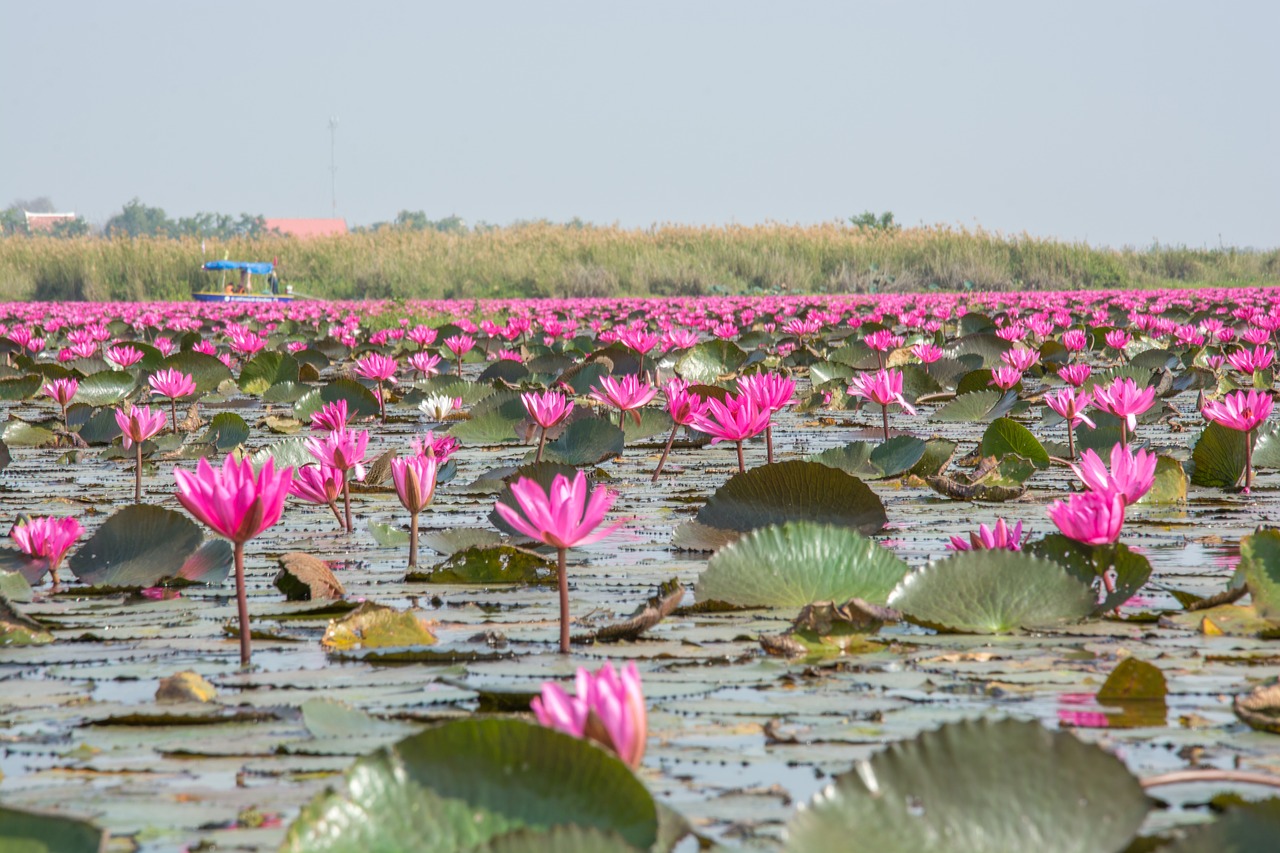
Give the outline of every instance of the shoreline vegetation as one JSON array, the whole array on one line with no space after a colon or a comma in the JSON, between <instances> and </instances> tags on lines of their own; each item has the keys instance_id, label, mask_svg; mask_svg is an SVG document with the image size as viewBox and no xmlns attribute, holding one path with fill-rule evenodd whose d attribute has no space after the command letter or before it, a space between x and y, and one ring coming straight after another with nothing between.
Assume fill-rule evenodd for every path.
<instances>
[{"instance_id":1,"label":"shoreline vegetation","mask_svg":"<svg viewBox=\"0 0 1280 853\"><path fill-rule=\"evenodd\" d=\"M1019 235L945 227L880 230L839 223L805 226L777 224L717 227L667 225L646 229L538 223L453 233L387 227L328 238L299 240L274 234L203 242L199 238L10 236L0 238L0 300L87 301L186 300L193 290L216 289L215 275L199 270L204 260L278 260L282 280L307 296L327 299L572 298L791 293L859 293L928 290L1053 290L1215 286L1266 286L1280 284L1280 250L1203 249L1169 246L1114 249Z\"/></svg>"}]
</instances>

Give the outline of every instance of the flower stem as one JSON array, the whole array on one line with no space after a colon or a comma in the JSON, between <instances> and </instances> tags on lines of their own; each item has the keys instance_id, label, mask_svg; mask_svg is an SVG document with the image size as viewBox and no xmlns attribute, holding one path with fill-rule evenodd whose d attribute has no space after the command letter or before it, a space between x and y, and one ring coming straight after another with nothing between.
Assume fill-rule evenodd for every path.
<instances>
[{"instance_id":1,"label":"flower stem","mask_svg":"<svg viewBox=\"0 0 1280 853\"><path fill-rule=\"evenodd\" d=\"M1075 458L1075 450L1073 428L1070 418L1068 419L1067 424L1068 445L1069 451L1069 459L1074 460Z\"/></svg>"},{"instance_id":2,"label":"flower stem","mask_svg":"<svg viewBox=\"0 0 1280 853\"><path fill-rule=\"evenodd\" d=\"M745 469L743 445L742 441L738 440L736 443L738 464L739 468L739 473L745 473Z\"/></svg>"},{"instance_id":3,"label":"flower stem","mask_svg":"<svg viewBox=\"0 0 1280 853\"><path fill-rule=\"evenodd\" d=\"M251 647L250 624L247 605L247 595L244 562L244 544L236 541L233 545L238 617L239 621L240 663L242 667L247 667L250 662Z\"/></svg>"},{"instance_id":4,"label":"flower stem","mask_svg":"<svg viewBox=\"0 0 1280 853\"><path fill-rule=\"evenodd\" d=\"M889 433L887 409L887 403L882 406L882 425L884 442L887 442L889 438Z\"/></svg>"},{"instance_id":5,"label":"flower stem","mask_svg":"<svg viewBox=\"0 0 1280 853\"><path fill-rule=\"evenodd\" d=\"M664 466L672 446L679 424L677 423L673 425L661 457L651 478L651 482L656 483L660 473Z\"/></svg>"},{"instance_id":6,"label":"flower stem","mask_svg":"<svg viewBox=\"0 0 1280 853\"><path fill-rule=\"evenodd\" d=\"M765 433L767 453L767 464L774 464L774 452L772 434L772 426L770 422L765 429Z\"/></svg>"},{"instance_id":7,"label":"flower stem","mask_svg":"<svg viewBox=\"0 0 1280 853\"><path fill-rule=\"evenodd\" d=\"M1245 483L1244 492L1248 495L1251 491L1253 480L1252 464L1253 446L1253 428L1245 431L1246 445L1245 451L1246 455L1245 476Z\"/></svg>"},{"instance_id":8,"label":"flower stem","mask_svg":"<svg viewBox=\"0 0 1280 853\"><path fill-rule=\"evenodd\" d=\"M335 517L340 529L345 529L345 525L341 513L336 504L336 501L328 503L328 505Z\"/></svg>"},{"instance_id":9,"label":"flower stem","mask_svg":"<svg viewBox=\"0 0 1280 853\"><path fill-rule=\"evenodd\" d=\"M540 462L542 457L544 447L546 440L547 429L542 426L538 445L535 457L535 463Z\"/></svg>"},{"instance_id":10,"label":"flower stem","mask_svg":"<svg viewBox=\"0 0 1280 853\"><path fill-rule=\"evenodd\" d=\"M378 390L378 400L380 408L380 421L384 424L386 423L385 404L385 400L383 392L383 386L381 381L379 381L377 386Z\"/></svg>"},{"instance_id":11,"label":"flower stem","mask_svg":"<svg viewBox=\"0 0 1280 853\"><path fill-rule=\"evenodd\" d=\"M560 611L560 631L559 650L563 655L570 652L569 618L570 620L566 562L567 549L561 548L558 552L558 561L557 565Z\"/></svg>"},{"instance_id":12,"label":"flower stem","mask_svg":"<svg viewBox=\"0 0 1280 853\"><path fill-rule=\"evenodd\" d=\"M141 503L142 460L142 442L135 442L136 453L135 462L135 504Z\"/></svg>"},{"instance_id":13,"label":"flower stem","mask_svg":"<svg viewBox=\"0 0 1280 853\"><path fill-rule=\"evenodd\" d=\"M349 480L344 476L343 491L345 515L345 530L347 534L351 534L353 530L351 511L350 494Z\"/></svg>"},{"instance_id":14,"label":"flower stem","mask_svg":"<svg viewBox=\"0 0 1280 853\"><path fill-rule=\"evenodd\" d=\"M417 568L418 552L419 515L416 512L411 514L411 523L409 553L409 568Z\"/></svg>"},{"instance_id":15,"label":"flower stem","mask_svg":"<svg viewBox=\"0 0 1280 853\"><path fill-rule=\"evenodd\" d=\"M171 430L176 436L177 432L177 428L178 424L176 416L176 398L171 398Z\"/></svg>"}]
</instances>

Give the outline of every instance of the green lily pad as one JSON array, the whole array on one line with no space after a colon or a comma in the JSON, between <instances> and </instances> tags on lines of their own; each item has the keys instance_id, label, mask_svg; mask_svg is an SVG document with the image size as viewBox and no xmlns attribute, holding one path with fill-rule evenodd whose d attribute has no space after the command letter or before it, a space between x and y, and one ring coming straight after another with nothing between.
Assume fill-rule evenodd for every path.
<instances>
[{"instance_id":1,"label":"green lily pad","mask_svg":"<svg viewBox=\"0 0 1280 853\"><path fill-rule=\"evenodd\" d=\"M519 394L508 392L497 392L478 403L472 411L470 419L455 423L449 428L449 433L468 446L491 446L520 442L520 437L515 429L528 416Z\"/></svg>"},{"instance_id":2,"label":"green lily pad","mask_svg":"<svg viewBox=\"0 0 1280 853\"><path fill-rule=\"evenodd\" d=\"M1160 853L1268 853L1275 848L1276 840L1280 835L1280 801L1273 798L1262 802L1233 805L1225 814L1212 822L1189 829L1183 837L1173 843L1159 848Z\"/></svg>"},{"instance_id":3,"label":"green lily pad","mask_svg":"<svg viewBox=\"0 0 1280 853\"><path fill-rule=\"evenodd\" d=\"M4 595L0 595L0 647L27 646L45 645L54 642L54 637L44 625L19 611ZM0 830L0 840L4 840L4 834Z\"/></svg>"},{"instance_id":4,"label":"green lily pad","mask_svg":"<svg viewBox=\"0 0 1280 853\"><path fill-rule=\"evenodd\" d=\"M821 601L843 602L856 598L881 605L910 569L896 555L849 527L816 524L805 521L797 521L756 529L716 552L697 581L696 596L699 601L715 600L738 606L799 607Z\"/></svg>"},{"instance_id":5,"label":"green lily pad","mask_svg":"<svg viewBox=\"0 0 1280 853\"><path fill-rule=\"evenodd\" d=\"M697 524L718 530L740 534L762 527L793 521L808 521L851 528L868 535L878 532L886 522L884 506L877 495L861 480L842 471L816 462L790 460L756 468L734 475L713 494L695 517Z\"/></svg>"},{"instance_id":6,"label":"green lily pad","mask_svg":"<svg viewBox=\"0 0 1280 853\"><path fill-rule=\"evenodd\" d=\"M53 442L54 434L52 430L44 426L27 422L11 416L9 420L5 423L0 438L7 447L39 447L47 445Z\"/></svg>"},{"instance_id":7,"label":"green lily pad","mask_svg":"<svg viewBox=\"0 0 1280 853\"><path fill-rule=\"evenodd\" d=\"M501 544L501 535L494 531L483 528L452 528L443 530L419 532L419 545L425 547L445 556L450 556L464 550L475 547L484 548Z\"/></svg>"},{"instance_id":8,"label":"green lily pad","mask_svg":"<svg viewBox=\"0 0 1280 853\"><path fill-rule=\"evenodd\" d=\"M1123 604L1139 592L1150 578L1152 571L1150 563L1144 556L1134 552L1122 543L1094 546L1083 544L1058 533L1053 533L1032 544L1029 550L1037 556L1059 564L1078 580L1100 591L1103 586L1101 577L1104 572L1113 571L1113 589L1105 594L1095 609L1096 614L1108 612Z\"/></svg>"},{"instance_id":9,"label":"green lily pad","mask_svg":"<svg viewBox=\"0 0 1280 853\"><path fill-rule=\"evenodd\" d=\"M347 378L339 378L303 395L293 406L293 417L305 423L309 423L311 416L325 404L342 400L347 402L349 414L354 418L360 418L377 416L380 411L377 399L370 390L355 380Z\"/></svg>"},{"instance_id":10,"label":"green lily pad","mask_svg":"<svg viewBox=\"0 0 1280 853\"><path fill-rule=\"evenodd\" d=\"M1001 458L1010 455L1016 455L1031 461L1037 468L1044 469L1049 467L1050 461L1048 454L1044 447L1026 427L1008 418L995 419L986 429L981 439L980 446L982 456Z\"/></svg>"},{"instance_id":11,"label":"green lily pad","mask_svg":"<svg viewBox=\"0 0 1280 853\"><path fill-rule=\"evenodd\" d=\"M109 444L120 436L122 432L116 419L114 409L108 408L102 408L95 411L79 429L78 434L86 443L92 446L99 446Z\"/></svg>"},{"instance_id":12,"label":"green lily pad","mask_svg":"<svg viewBox=\"0 0 1280 853\"><path fill-rule=\"evenodd\" d=\"M635 412L640 418L638 425L633 418L629 416L624 418L624 433L627 443L632 443L659 436L664 440L671 430L674 422L665 410L651 407L646 407Z\"/></svg>"},{"instance_id":13,"label":"green lily pad","mask_svg":"<svg viewBox=\"0 0 1280 853\"><path fill-rule=\"evenodd\" d=\"M405 581L447 584L509 584L554 582L555 565L536 554L507 545L500 545L493 547L471 547L458 552L432 567L428 572L410 572Z\"/></svg>"},{"instance_id":14,"label":"green lily pad","mask_svg":"<svg viewBox=\"0 0 1280 853\"><path fill-rule=\"evenodd\" d=\"M914 436L895 436L887 441L876 444L868 442L857 441L810 456L808 460L836 468L863 479L872 480L892 478L908 472L925 456L926 442Z\"/></svg>"},{"instance_id":15,"label":"green lily pad","mask_svg":"<svg viewBox=\"0 0 1280 853\"><path fill-rule=\"evenodd\" d=\"M299 437L281 440L255 451L250 457L251 462L256 469L261 468L269 459L273 461L275 470L280 470L285 467L291 467L296 469L309 464L315 464L317 460L313 454L307 449L306 438Z\"/></svg>"},{"instance_id":16,"label":"green lily pad","mask_svg":"<svg viewBox=\"0 0 1280 853\"><path fill-rule=\"evenodd\" d=\"M1201 434L1192 451L1193 469L1190 481L1195 485L1222 488L1234 488L1243 476L1246 462L1245 433L1231 429L1212 421Z\"/></svg>"},{"instance_id":17,"label":"green lily pad","mask_svg":"<svg viewBox=\"0 0 1280 853\"><path fill-rule=\"evenodd\" d=\"M1001 550L977 550L960 553L909 573L891 595L888 603L913 622L953 632L987 634L1007 633L1020 628L1043 628L1083 619L1094 611L1095 597L1092 589L1058 564L1024 553Z\"/></svg>"},{"instance_id":18,"label":"green lily pad","mask_svg":"<svg viewBox=\"0 0 1280 853\"><path fill-rule=\"evenodd\" d=\"M712 384L721 379L735 374L747 360L748 354L740 347L729 341L715 340L700 343L691 348L676 362L675 371L680 377L694 384Z\"/></svg>"},{"instance_id":19,"label":"green lily pad","mask_svg":"<svg viewBox=\"0 0 1280 853\"><path fill-rule=\"evenodd\" d=\"M543 452L543 461L581 467L594 465L622 454L624 450L624 433L612 422L602 417L584 417L572 421L556 440L547 442ZM525 462L533 462L537 450L526 453Z\"/></svg>"},{"instance_id":20,"label":"green lily pad","mask_svg":"<svg viewBox=\"0 0 1280 853\"><path fill-rule=\"evenodd\" d=\"M262 393L261 398L263 402L289 404L295 403L312 390L308 385L299 382L286 380L273 384Z\"/></svg>"},{"instance_id":21,"label":"green lily pad","mask_svg":"<svg viewBox=\"0 0 1280 853\"><path fill-rule=\"evenodd\" d=\"M230 369L218 358L202 353L190 351L171 354L160 363L161 369L176 369L191 376L196 385L196 393L205 394L215 392L224 381L232 380L234 377Z\"/></svg>"},{"instance_id":22,"label":"green lily pad","mask_svg":"<svg viewBox=\"0 0 1280 853\"><path fill-rule=\"evenodd\" d=\"M949 853L1019 853L1037 849L1065 853L1117 853L1127 847L1151 807L1139 784L1118 758L1063 731L1050 731L1034 722L974 720L948 724L887 748L840 777L788 825L786 853L827 853L837 850L853 853L916 853L945 850Z\"/></svg>"},{"instance_id":23,"label":"green lily pad","mask_svg":"<svg viewBox=\"0 0 1280 853\"><path fill-rule=\"evenodd\" d=\"M261 351L242 367L237 383L243 393L258 396L274 385L281 382L296 382L299 378L299 365L292 356L285 353L269 351Z\"/></svg>"},{"instance_id":24,"label":"green lily pad","mask_svg":"<svg viewBox=\"0 0 1280 853\"><path fill-rule=\"evenodd\" d=\"M1009 412L1017 401L1016 391L1002 392L995 390L974 391L958 396L933 414L931 420L949 423L973 423L993 420Z\"/></svg>"},{"instance_id":25,"label":"green lily pad","mask_svg":"<svg viewBox=\"0 0 1280 853\"><path fill-rule=\"evenodd\" d=\"M84 544L68 558L67 566L78 579L91 586L126 587L144 588L157 585L161 580L178 575L187 559L197 551L202 539L201 529L183 514L151 505L135 504L119 510L105 521Z\"/></svg>"},{"instance_id":26,"label":"green lily pad","mask_svg":"<svg viewBox=\"0 0 1280 853\"><path fill-rule=\"evenodd\" d=\"M436 638L423 621L414 611L400 611L370 602L365 602L342 618L331 621L322 638L322 645L328 650L341 651L421 646L435 644Z\"/></svg>"},{"instance_id":27,"label":"green lily pad","mask_svg":"<svg viewBox=\"0 0 1280 853\"><path fill-rule=\"evenodd\" d=\"M647 851L658 839L658 813L651 795L620 760L590 743L541 726L510 719L470 719L451 722L414 735L355 762L339 790L323 793L305 807L288 831L281 853L368 853L375 850L413 850L417 853L459 853L524 827L539 832L566 825L615 833L635 848Z\"/></svg>"},{"instance_id":28,"label":"green lily pad","mask_svg":"<svg viewBox=\"0 0 1280 853\"><path fill-rule=\"evenodd\" d=\"M250 432L249 426L241 416L233 412L221 412L212 419L204 436L199 440L203 443L212 444L219 451L227 451L242 444L249 438Z\"/></svg>"},{"instance_id":29,"label":"green lily pad","mask_svg":"<svg viewBox=\"0 0 1280 853\"><path fill-rule=\"evenodd\" d=\"M522 829L496 837L475 849L475 853L639 853L639 848L634 847L616 833L607 833L598 829L575 826L559 826L544 830Z\"/></svg>"},{"instance_id":30,"label":"green lily pad","mask_svg":"<svg viewBox=\"0 0 1280 853\"><path fill-rule=\"evenodd\" d=\"M136 381L133 375L125 371L109 370L90 374L80 381L73 400L92 406L112 406L122 401L136 387Z\"/></svg>"},{"instance_id":31,"label":"green lily pad","mask_svg":"<svg viewBox=\"0 0 1280 853\"><path fill-rule=\"evenodd\" d=\"M101 853L106 847L106 833L101 829L85 821L54 815L47 815L0 806L0 848L11 853Z\"/></svg>"},{"instance_id":32,"label":"green lily pad","mask_svg":"<svg viewBox=\"0 0 1280 853\"><path fill-rule=\"evenodd\" d=\"M32 598L32 591L30 583L22 572L14 571L0 570L0 595L12 602L29 602ZM41 575L47 570L43 568L44 561L30 561L42 564Z\"/></svg>"},{"instance_id":33,"label":"green lily pad","mask_svg":"<svg viewBox=\"0 0 1280 853\"><path fill-rule=\"evenodd\" d=\"M1186 503L1189 481L1181 462L1171 457L1162 455L1157 458L1155 474L1152 488L1136 502L1141 505Z\"/></svg>"},{"instance_id":34,"label":"green lily pad","mask_svg":"<svg viewBox=\"0 0 1280 853\"><path fill-rule=\"evenodd\" d=\"M1245 537L1240 542L1240 570L1249 589L1250 596L1259 615L1272 623L1280 623L1280 530L1268 527Z\"/></svg>"},{"instance_id":35,"label":"green lily pad","mask_svg":"<svg viewBox=\"0 0 1280 853\"><path fill-rule=\"evenodd\" d=\"M1255 434L1253 461L1255 468L1262 469L1280 469L1280 423L1270 423L1259 428Z\"/></svg>"},{"instance_id":36,"label":"green lily pad","mask_svg":"<svg viewBox=\"0 0 1280 853\"><path fill-rule=\"evenodd\" d=\"M43 377L38 374L30 374L21 376L4 378L0 379L0 401L19 401L31 398L39 391L43 383Z\"/></svg>"}]
</instances>

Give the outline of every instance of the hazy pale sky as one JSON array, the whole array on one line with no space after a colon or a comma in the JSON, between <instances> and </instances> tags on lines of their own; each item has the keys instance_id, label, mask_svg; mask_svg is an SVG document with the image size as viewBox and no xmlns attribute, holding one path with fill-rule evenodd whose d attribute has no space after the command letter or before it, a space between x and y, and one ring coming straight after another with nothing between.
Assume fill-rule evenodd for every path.
<instances>
[{"instance_id":1,"label":"hazy pale sky","mask_svg":"<svg viewBox=\"0 0 1280 853\"><path fill-rule=\"evenodd\" d=\"M330 215L330 116L337 116L337 213L355 225L390 219L402 208L500 223L540 217L623 224L827 221L868 210L892 210L903 223L948 223L1111 244L1280 245L1280 4L1273 2L1125 2L759 2L698 0L627 2L320 2L313 0L199 3L0 0L0 203L42 195L99 222L135 196L176 216L202 211L308 217Z\"/></svg>"}]
</instances>

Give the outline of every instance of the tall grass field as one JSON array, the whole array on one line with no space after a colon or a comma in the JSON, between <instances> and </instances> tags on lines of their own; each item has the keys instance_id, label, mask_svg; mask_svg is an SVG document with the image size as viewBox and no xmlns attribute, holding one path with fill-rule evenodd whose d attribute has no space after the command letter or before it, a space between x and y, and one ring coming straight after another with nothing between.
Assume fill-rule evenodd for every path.
<instances>
[{"instance_id":1,"label":"tall grass field","mask_svg":"<svg viewBox=\"0 0 1280 853\"><path fill-rule=\"evenodd\" d=\"M220 258L261 261L278 258L282 281L304 294L322 298L607 297L617 295L684 295L780 292L880 292L923 289L1049 289L1159 287L1186 285L1270 285L1280 283L1280 250L1198 249L1167 247L1113 249L984 231L935 227L882 231L833 223L809 226L770 225L718 227L662 226L647 229L539 224L457 233L390 228L306 241L277 236L214 242L195 239L0 237L0 300L185 300L193 290L217 288L217 274L200 272L202 261Z\"/></svg>"}]
</instances>

